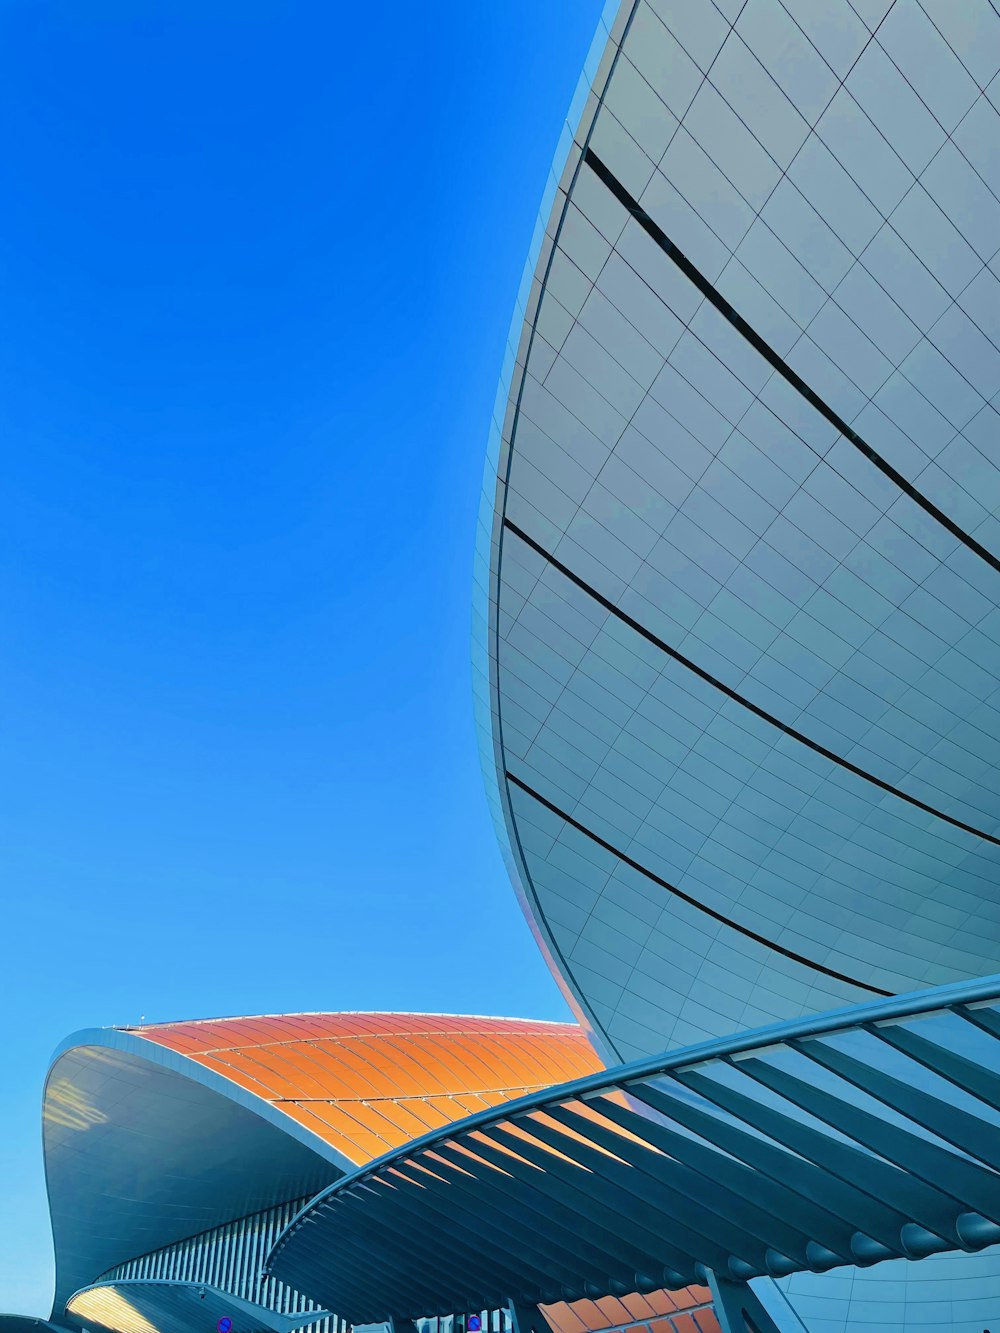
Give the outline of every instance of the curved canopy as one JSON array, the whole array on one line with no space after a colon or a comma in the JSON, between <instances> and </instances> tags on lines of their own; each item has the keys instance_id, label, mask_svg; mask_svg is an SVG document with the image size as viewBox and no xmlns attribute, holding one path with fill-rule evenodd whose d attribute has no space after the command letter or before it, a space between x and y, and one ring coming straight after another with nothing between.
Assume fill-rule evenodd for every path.
<instances>
[{"instance_id":1,"label":"curved canopy","mask_svg":"<svg viewBox=\"0 0 1000 1333\"><path fill-rule=\"evenodd\" d=\"M205 1333L228 1319L230 1333L287 1333L324 1317L324 1312L311 1311L294 1315L284 1315L238 1298L216 1287L204 1284L162 1280L143 1280L94 1284L74 1294L67 1305L68 1313L89 1329L100 1328L116 1333Z\"/></svg>"},{"instance_id":2,"label":"curved canopy","mask_svg":"<svg viewBox=\"0 0 1000 1333\"><path fill-rule=\"evenodd\" d=\"M92 1283L115 1265L276 1204L314 1194L340 1175L426 1132L529 1091L593 1071L600 1065L584 1035L574 1025L451 1015L347 1013L260 1016L162 1024L131 1030L95 1030L75 1034L58 1049L45 1087L43 1116L44 1152L56 1257L55 1316L60 1317L70 1294Z\"/></svg>"},{"instance_id":3,"label":"curved canopy","mask_svg":"<svg viewBox=\"0 0 1000 1333\"><path fill-rule=\"evenodd\" d=\"M600 30L560 144L510 339L485 478L476 581L480 725L493 810L528 916L611 1061L848 1003L992 973L1000 964L995 887L1000 866L1000 461L995 448L1000 379L997 275L1000 112L985 90L1000 72L1000 15L988 4L621 0Z\"/></svg>"},{"instance_id":4,"label":"curved canopy","mask_svg":"<svg viewBox=\"0 0 1000 1333\"><path fill-rule=\"evenodd\" d=\"M53 1062L46 1085L43 1107L43 1143L56 1266L54 1317L60 1319L68 1297L116 1264L220 1224L322 1188L354 1165L331 1147L260 1100L248 1096L231 1082L134 1035L113 1031L79 1033Z\"/></svg>"},{"instance_id":5,"label":"curved canopy","mask_svg":"<svg viewBox=\"0 0 1000 1333\"><path fill-rule=\"evenodd\" d=\"M425 1315L682 1286L716 1276L732 1281L982 1248L1000 1242L1000 976L721 1039L584 1078L427 1137L328 1187L285 1230L267 1262L270 1273L354 1322Z\"/></svg>"}]
</instances>

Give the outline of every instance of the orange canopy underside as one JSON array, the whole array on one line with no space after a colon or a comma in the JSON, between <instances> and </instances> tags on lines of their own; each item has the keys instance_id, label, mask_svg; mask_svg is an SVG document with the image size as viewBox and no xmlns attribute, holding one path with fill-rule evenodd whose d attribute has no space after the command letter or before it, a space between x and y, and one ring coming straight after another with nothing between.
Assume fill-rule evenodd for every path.
<instances>
[{"instance_id":1,"label":"orange canopy underside","mask_svg":"<svg viewBox=\"0 0 1000 1333\"><path fill-rule=\"evenodd\" d=\"M347 1013L246 1017L169 1023L130 1029L137 1036L173 1050L218 1073L280 1109L359 1166L434 1129L525 1094L596 1072L602 1067L583 1032L574 1025L513 1019L393 1013ZM708 1291L697 1286L683 1291L545 1307L556 1333L576 1333L646 1323L649 1333L717 1333L718 1325L710 1308Z\"/></svg>"}]
</instances>

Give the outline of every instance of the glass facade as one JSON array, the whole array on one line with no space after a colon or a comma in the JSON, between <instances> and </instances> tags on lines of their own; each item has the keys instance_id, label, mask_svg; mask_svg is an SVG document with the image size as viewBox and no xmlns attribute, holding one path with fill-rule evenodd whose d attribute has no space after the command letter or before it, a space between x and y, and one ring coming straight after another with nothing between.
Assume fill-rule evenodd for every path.
<instances>
[{"instance_id":1,"label":"glass facade","mask_svg":"<svg viewBox=\"0 0 1000 1333\"><path fill-rule=\"evenodd\" d=\"M474 656L488 791L517 888L548 957L608 1059L626 1059L839 1005L995 972L1000 964L1000 917L995 890L1000 853L1000 547L996 401L1000 388L1000 96L1000 18L986 0L625 0L601 27L563 140L519 301L489 451L479 538ZM792 1281L812 1330L916 1326L932 1281L936 1315L981 1333L980 1296L1000 1298L1000 1263L987 1257L929 1261L923 1270Z\"/></svg>"}]
</instances>

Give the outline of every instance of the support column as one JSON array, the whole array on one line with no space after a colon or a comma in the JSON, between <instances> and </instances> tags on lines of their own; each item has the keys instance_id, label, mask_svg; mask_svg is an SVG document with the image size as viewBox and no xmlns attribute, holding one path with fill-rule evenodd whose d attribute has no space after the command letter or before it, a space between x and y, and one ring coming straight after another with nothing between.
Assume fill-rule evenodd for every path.
<instances>
[{"instance_id":1,"label":"support column","mask_svg":"<svg viewBox=\"0 0 1000 1333\"><path fill-rule=\"evenodd\" d=\"M511 1324L512 1333L553 1333L552 1327L537 1305L524 1305L511 1300L507 1306Z\"/></svg>"},{"instance_id":2,"label":"support column","mask_svg":"<svg viewBox=\"0 0 1000 1333\"><path fill-rule=\"evenodd\" d=\"M709 1284L717 1317L724 1333L783 1333L747 1283L719 1277L715 1272L709 1271Z\"/></svg>"},{"instance_id":3,"label":"support column","mask_svg":"<svg viewBox=\"0 0 1000 1333\"><path fill-rule=\"evenodd\" d=\"M387 1333L417 1333L417 1325L413 1320L398 1319L390 1315L386 1322Z\"/></svg>"}]
</instances>

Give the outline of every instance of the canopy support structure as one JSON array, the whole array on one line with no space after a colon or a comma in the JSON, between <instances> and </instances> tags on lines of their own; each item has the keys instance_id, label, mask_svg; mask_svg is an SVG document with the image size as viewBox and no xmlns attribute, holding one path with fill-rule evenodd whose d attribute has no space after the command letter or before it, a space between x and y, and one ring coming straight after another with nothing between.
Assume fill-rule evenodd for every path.
<instances>
[{"instance_id":1,"label":"canopy support structure","mask_svg":"<svg viewBox=\"0 0 1000 1333\"><path fill-rule=\"evenodd\" d=\"M708 1283L713 1299L715 1311L723 1333L789 1333L788 1329L781 1329L747 1282L721 1278L712 1270L708 1270Z\"/></svg>"},{"instance_id":2,"label":"canopy support structure","mask_svg":"<svg viewBox=\"0 0 1000 1333\"><path fill-rule=\"evenodd\" d=\"M537 1305L525 1305L510 1299L507 1306L511 1324L512 1333L553 1333L552 1327Z\"/></svg>"}]
</instances>

